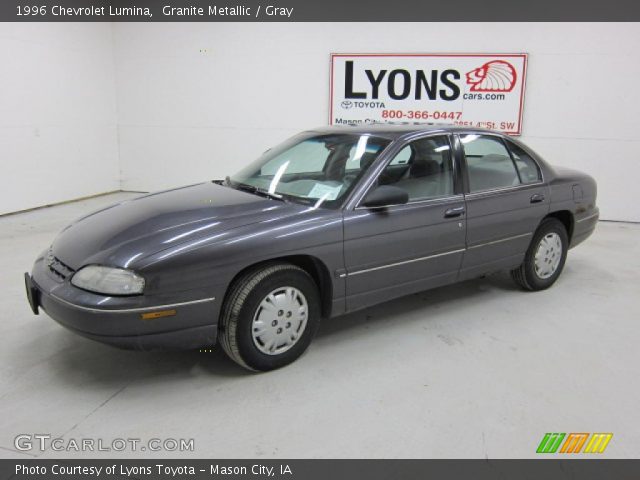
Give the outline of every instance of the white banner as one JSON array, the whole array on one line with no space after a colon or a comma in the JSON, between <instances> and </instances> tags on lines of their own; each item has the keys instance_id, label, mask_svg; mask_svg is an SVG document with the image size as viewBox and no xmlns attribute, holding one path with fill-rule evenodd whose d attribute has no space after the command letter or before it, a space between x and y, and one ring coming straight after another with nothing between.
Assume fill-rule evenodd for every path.
<instances>
[{"instance_id":1,"label":"white banner","mask_svg":"<svg viewBox=\"0 0 640 480\"><path fill-rule=\"evenodd\" d=\"M352 124L392 122L401 123L441 123L488 128L515 135L521 134L527 54L331 54L330 124Z\"/></svg>"}]
</instances>

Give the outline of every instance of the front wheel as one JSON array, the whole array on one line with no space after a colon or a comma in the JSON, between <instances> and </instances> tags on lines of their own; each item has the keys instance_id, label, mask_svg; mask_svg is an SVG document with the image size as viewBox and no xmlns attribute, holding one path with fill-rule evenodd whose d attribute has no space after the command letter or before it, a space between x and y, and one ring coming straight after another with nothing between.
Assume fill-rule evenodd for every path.
<instances>
[{"instance_id":1,"label":"front wheel","mask_svg":"<svg viewBox=\"0 0 640 480\"><path fill-rule=\"evenodd\" d=\"M516 283L525 289L534 291L548 288L557 280L564 266L566 259L568 247L568 237L566 229L560 221L554 218L548 218L543 220L533 237L522 264L511 272L512 277Z\"/></svg>"},{"instance_id":2,"label":"front wheel","mask_svg":"<svg viewBox=\"0 0 640 480\"><path fill-rule=\"evenodd\" d=\"M219 331L220 343L227 354L236 362L246 368L257 371L266 371L282 367L294 361L307 349L318 327L320 318L320 304L317 286L309 274L297 266L285 263L268 265L248 271L233 284L226 298L221 317Z\"/></svg>"}]
</instances>

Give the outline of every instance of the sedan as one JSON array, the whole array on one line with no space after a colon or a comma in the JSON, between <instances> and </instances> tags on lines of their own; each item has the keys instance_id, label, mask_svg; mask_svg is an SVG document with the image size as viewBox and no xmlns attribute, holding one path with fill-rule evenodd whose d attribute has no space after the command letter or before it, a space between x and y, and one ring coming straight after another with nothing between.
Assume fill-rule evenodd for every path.
<instances>
[{"instance_id":1,"label":"sedan","mask_svg":"<svg viewBox=\"0 0 640 480\"><path fill-rule=\"evenodd\" d=\"M377 125L350 127L326 127L302 133L267 151L258 159L231 177L145 195L89 214L65 228L35 262L31 273L25 274L28 300L35 315L41 310L75 333L114 346L147 350L209 348L217 342L235 362L253 371L267 371L291 363L307 349L322 319L338 316L409 294L486 275L499 270L509 270L515 282L526 291L548 289L561 274L569 250L591 235L599 218L595 180L584 173L552 166L515 138L487 130L433 125Z\"/></svg>"}]
</instances>

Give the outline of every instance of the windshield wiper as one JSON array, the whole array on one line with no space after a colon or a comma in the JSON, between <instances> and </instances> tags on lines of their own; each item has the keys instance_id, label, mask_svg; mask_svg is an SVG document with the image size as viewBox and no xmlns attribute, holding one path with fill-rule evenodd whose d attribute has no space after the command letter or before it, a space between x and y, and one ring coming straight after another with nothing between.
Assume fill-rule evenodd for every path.
<instances>
[{"instance_id":1,"label":"windshield wiper","mask_svg":"<svg viewBox=\"0 0 640 480\"><path fill-rule=\"evenodd\" d=\"M251 193L268 198L284 202L286 201L284 197L278 194L272 193L254 186L242 183L237 183L233 184L229 181L226 183L233 188Z\"/></svg>"}]
</instances>

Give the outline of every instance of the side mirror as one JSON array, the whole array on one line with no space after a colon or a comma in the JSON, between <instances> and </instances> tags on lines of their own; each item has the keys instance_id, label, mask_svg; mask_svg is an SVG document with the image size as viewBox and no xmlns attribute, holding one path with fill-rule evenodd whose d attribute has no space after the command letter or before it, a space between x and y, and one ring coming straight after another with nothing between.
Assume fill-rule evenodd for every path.
<instances>
[{"instance_id":1,"label":"side mirror","mask_svg":"<svg viewBox=\"0 0 640 480\"><path fill-rule=\"evenodd\" d=\"M362 205L369 208L377 208L395 205L406 204L409 200L409 195L405 190L391 185L383 185L377 187L369 192L364 199Z\"/></svg>"}]
</instances>

